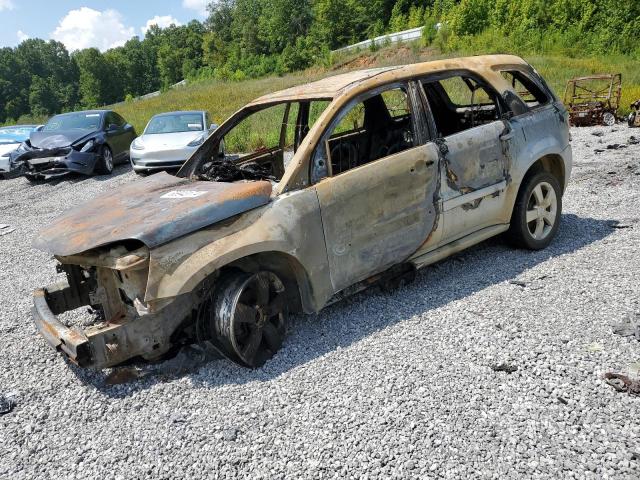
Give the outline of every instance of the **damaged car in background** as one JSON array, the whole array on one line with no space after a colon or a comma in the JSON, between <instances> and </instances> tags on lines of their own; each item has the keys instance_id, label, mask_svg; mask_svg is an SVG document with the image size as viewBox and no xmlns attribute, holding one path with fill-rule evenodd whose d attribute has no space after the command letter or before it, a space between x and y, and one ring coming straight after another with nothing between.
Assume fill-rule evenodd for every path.
<instances>
[{"instance_id":1,"label":"damaged car in background","mask_svg":"<svg viewBox=\"0 0 640 480\"><path fill-rule=\"evenodd\" d=\"M142 174L162 170L179 169L193 153L202 144L209 134L217 128L216 124L209 123L209 114L205 111L177 111L158 114L151 118L141 136L135 139L131 145L130 154L130 162L135 173Z\"/></svg>"},{"instance_id":2,"label":"damaged car in background","mask_svg":"<svg viewBox=\"0 0 640 480\"><path fill-rule=\"evenodd\" d=\"M40 130L43 126L41 125L13 125L15 126L3 127L0 128L0 179L12 177L16 172L11 161L11 155L24 141L28 139L31 132Z\"/></svg>"},{"instance_id":3,"label":"damaged car in background","mask_svg":"<svg viewBox=\"0 0 640 480\"><path fill-rule=\"evenodd\" d=\"M136 136L134 128L115 112L107 110L93 110L61 114L52 117L40 131L33 132L11 155L11 162L15 169L19 169L29 180L34 181L65 175L72 172L87 175L99 174L103 175L112 173L115 164L127 162L130 144Z\"/></svg>"},{"instance_id":4,"label":"damaged car in background","mask_svg":"<svg viewBox=\"0 0 640 480\"><path fill-rule=\"evenodd\" d=\"M258 368L278 351L287 331L287 315L292 312L313 313L355 291L377 284L388 290L414 277L416 270L503 232L515 246L541 250L550 244L560 225L563 193L570 178L572 163L567 111L539 74L519 57L498 55L454 59L347 73L264 96L241 109L212 133L175 176L163 172L129 184L71 210L40 232L33 245L53 255L64 278L34 292L34 318L38 330L48 343L77 365L95 368L111 367L136 358L158 360L183 345L196 342L245 367ZM92 313L79 324L62 314L89 306Z\"/></svg>"}]
</instances>

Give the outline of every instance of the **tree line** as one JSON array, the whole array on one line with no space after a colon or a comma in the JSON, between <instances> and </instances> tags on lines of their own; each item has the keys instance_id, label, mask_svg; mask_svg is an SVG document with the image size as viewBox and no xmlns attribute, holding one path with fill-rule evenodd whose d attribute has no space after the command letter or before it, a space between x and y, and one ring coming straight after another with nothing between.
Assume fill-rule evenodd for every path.
<instances>
[{"instance_id":1,"label":"tree line","mask_svg":"<svg viewBox=\"0 0 640 480\"><path fill-rule=\"evenodd\" d=\"M212 78L235 81L272 74L284 74L317 64L326 65L332 62L331 51L343 46L387 33L425 25L424 43L435 42L440 49L447 50L479 37L485 42L494 42L513 52L534 51L563 48L565 53L620 54L640 56L637 27L640 23L640 2L635 0L421 0L228 0L218 0L210 4L208 18L203 22L193 21L186 25L163 28L152 26L142 39L135 36L122 46L101 52L93 47L69 53L63 43L29 38L16 47L0 49L0 124L31 116L40 117L80 108L91 108L113 103L169 87L183 79Z\"/></svg>"}]
</instances>

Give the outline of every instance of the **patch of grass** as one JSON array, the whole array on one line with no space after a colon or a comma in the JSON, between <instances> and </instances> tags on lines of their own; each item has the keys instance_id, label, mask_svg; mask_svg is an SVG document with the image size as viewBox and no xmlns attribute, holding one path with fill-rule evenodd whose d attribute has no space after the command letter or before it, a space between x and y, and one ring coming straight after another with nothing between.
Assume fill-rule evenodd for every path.
<instances>
[{"instance_id":1,"label":"patch of grass","mask_svg":"<svg viewBox=\"0 0 640 480\"><path fill-rule=\"evenodd\" d=\"M306 72L283 77L269 77L261 79L236 82L228 82L212 80L200 81L189 85L164 92L158 97L115 105L113 109L119 113L141 133L152 116L159 113L178 110L205 110L209 112L212 122L220 124L245 104L262 95L314 80L320 77L312 72Z\"/></svg>"}]
</instances>

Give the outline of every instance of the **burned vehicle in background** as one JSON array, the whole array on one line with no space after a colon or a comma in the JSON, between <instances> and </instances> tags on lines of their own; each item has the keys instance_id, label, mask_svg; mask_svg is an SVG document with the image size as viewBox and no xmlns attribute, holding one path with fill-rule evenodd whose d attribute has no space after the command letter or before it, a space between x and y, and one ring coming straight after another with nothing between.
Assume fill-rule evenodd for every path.
<instances>
[{"instance_id":1,"label":"burned vehicle in background","mask_svg":"<svg viewBox=\"0 0 640 480\"><path fill-rule=\"evenodd\" d=\"M136 138L134 127L126 122L118 113L107 110L92 110L57 115L51 118L40 131L32 132L27 140L20 145L11 155L11 163L23 173L29 180L34 181L65 175L71 172L87 175L102 174L110 174L117 163L127 162L131 142Z\"/></svg>"},{"instance_id":2,"label":"burned vehicle in background","mask_svg":"<svg viewBox=\"0 0 640 480\"><path fill-rule=\"evenodd\" d=\"M569 111L570 121L573 126L590 126L601 125L612 126L616 123L618 110L621 96L622 82L621 74L604 74L575 78L569 81L566 87L564 101Z\"/></svg>"},{"instance_id":3,"label":"burned vehicle in background","mask_svg":"<svg viewBox=\"0 0 640 480\"><path fill-rule=\"evenodd\" d=\"M155 361L180 344L199 342L246 367L257 368L278 351L286 332L286 317L289 312L312 313L349 294L376 283L390 288L413 277L416 270L503 232L517 246L539 250L550 244L559 227L563 192L569 180L572 163L567 111L533 68L516 56L481 56L346 73L262 97L244 107L219 127L174 176L163 172L125 186L73 209L39 233L34 245L55 256L66 279L34 292L35 326L49 343L78 365L95 368L110 367L136 357ZM64 324L57 314L89 305L97 314L88 328Z\"/></svg>"}]
</instances>

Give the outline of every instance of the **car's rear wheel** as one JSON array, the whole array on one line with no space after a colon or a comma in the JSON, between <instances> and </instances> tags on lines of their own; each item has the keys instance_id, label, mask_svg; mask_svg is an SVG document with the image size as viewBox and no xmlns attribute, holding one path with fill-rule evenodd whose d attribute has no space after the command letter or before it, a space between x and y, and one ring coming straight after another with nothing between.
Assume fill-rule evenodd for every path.
<instances>
[{"instance_id":1,"label":"car's rear wheel","mask_svg":"<svg viewBox=\"0 0 640 480\"><path fill-rule=\"evenodd\" d=\"M220 278L211 296L202 304L198 317L198 329L200 337L208 337L217 350L233 361L249 368L258 368L275 355L283 343L286 332L285 291L284 285L276 275L267 271L252 273L236 271L225 274Z\"/></svg>"},{"instance_id":2,"label":"car's rear wheel","mask_svg":"<svg viewBox=\"0 0 640 480\"><path fill-rule=\"evenodd\" d=\"M111 150L106 144L101 147L99 158L94 169L95 173L102 175L107 175L112 173L114 166L113 155Z\"/></svg>"},{"instance_id":3,"label":"car's rear wheel","mask_svg":"<svg viewBox=\"0 0 640 480\"><path fill-rule=\"evenodd\" d=\"M560 185L556 177L547 172L541 172L526 178L520 189L513 212L510 226L507 235L511 242L517 246L533 250L539 250L547 247L556 235L560 222L562 206L562 195Z\"/></svg>"}]
</instances>

